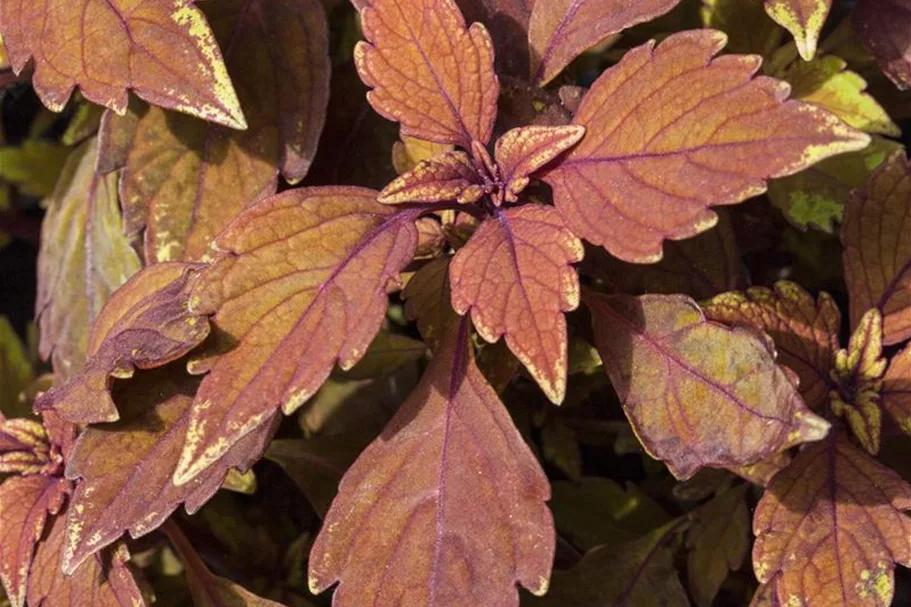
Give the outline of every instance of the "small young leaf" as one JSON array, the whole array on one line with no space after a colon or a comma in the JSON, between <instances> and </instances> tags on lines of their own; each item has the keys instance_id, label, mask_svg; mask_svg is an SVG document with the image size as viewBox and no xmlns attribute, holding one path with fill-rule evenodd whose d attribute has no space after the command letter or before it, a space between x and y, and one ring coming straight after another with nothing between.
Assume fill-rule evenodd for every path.
<instances>
[{"instance_id":1,"label":"small young leaf","mask_svg":"<svg viewBox=\"0 0 911 607\"><path fill-rule=\"evenodd\" d=\"M53 521L50 532L37 548L28 585L28 606L48 607L145 607L145 602L133 576L127 565L128 555L123 545L119 549L106 551L89 559L71 575L61 575L61 555L66 541L65 516L59 515Z\"/></svg>"},{"instance_id":2,"label":"small young leaf","mask_svg":"<svg viewBox=\"0 0 911 607\"><path fill-rule=\"evenodd\" d=\"M42 1L2 0L0 4L0 25L14 70L20 74L30 59L34 58L33 86L46 106L55 111L62 111L75 86L89 100L123 113L127 106L127 88L149 102L239 129L246 128L246 123L216 42L203 15L194 5L195 0L154 0L140 3L118 0L99 2L92 0L46 0Z\"/></svg>"},{"instance_id":3,"label":"small young leaf","mask_svg":"<svg viewBox=\"0 0 911 607\"><path fill-rule=\"evenodd\" d=\"M882 392L882 403L884 407L895 420L904 432L911 435L911 344L893 357L883 379Z\"/></svg>"},{"instance_id":4,"label":"small young leaf","mask_svg":"<svg viewBox=\"0 0 911 607\"><path fill-rule=\"evenodd\" d=\"M276 425L268 422L237 443L203 475L178 488L171 481L185 441L193 397L199 384L199 379L180 374L180 368L172 366L140 375L129 382L115 385L114 398L122 410L121 419L114 424L88 427L79 437L67 462L66 473L68 478L78 482L68 513L66 540L62 564L64 572L72 573L93 554L115 541L127 530L134 539L143 536L160 526L182 502L190 514L200 509L221 486L230 469L247 470L261 457Z\"/></svg>"},{"instance_id":5,"label":"small young leaf","mask_svg":"<svg viewBox=\"0 0 911 607\"><path fill-rule=\"evenodd\" d=\"M725 44L726 36L718 31L702 30L674 34L656 47L652 42L634 49L596 81L573 120L586 128L587 135L544 179L553 186L555 203L575 233L626 261L648 263L660 260L662 240L689 238L714 226L718 219L708 206L734 204L765 191L767 179L792 174L835 154L860 149L870 143L867 135L850 128L822 108L795 101L787 101L788 85L763 76L753 77L761 62L756 56L727 55L711 59Z\"/></svg>"},{"instance_id":6,"label":"small young leaf","mask_svg":"<svg viewBox=\"0 0 911 607\"><path fill-rule=\"evenodd\" d=\"M84 359L91 325L110 295L141 267L140 260L124 235L117 195L117 174L102 176L95 171L98 144L95 138L75 149L67 162L54 193L48 201L48 211L42 223L41 249L38 261L38 287L36 311L40 333L39 351L43 358L52 357L56 382L63 382L80 369Z\"/></svg>"},{"instance_id":7,"label":"small young leaf","mask_svg":"<svg viewBox=\"0 0 911 607\"><path fill-rule=\"evenodd\" d=\"M466 320L450 328L422 380L381 435L364 452L345 475L310 557L310 589L317 593L340 581L333 600L336 607L387 606L407 604L447 607L471 605L518 606L517 582L539 596L547 590L556 541L551 516L544 503L551 496L546 477L514 426L503 404L481 375L471 357Z\"/></svg>"},{"instance_id":8,"label":"small young leaf","mask_svg":"<svg viewBox=\"0 0 911 607\"><path fill-rule=\"evenodd\" d=\"M748 485L742 485L716 496L697 511L694 524L687 533L688 557L687 561L688 585L697 605L701 607L710 607L729 572L739 570L749 550L750 538L750 514L744 498Z\"/></svg>"},{"instance_id":9,"label":"small young leaf","mask_svg":"<svg viewBox=\"0 0 911 607\"><path fill-rule=\"evenodd\" d=\"M266 421L280 407L289 415L307 400L327 378L337 360L343 370L351 368L361 359L380 327L387 305L387 290L414 255L417 242L414 211L401 211L376 202L377 192L359 188L331 187L295 189L255 204L230 225L215 241L222 254L202 275L193 293L192 311L213 314L219 350L232 349L218 358L201 386L193 409L187 443L175 476L176 484L185 484L224 454L231 445Z\"/></svg>"},{"instance_id":10,"label":"small young leaf","mask_svg":"<svg viewBox=\"0 0 911 607\"><path fill-rule=\"evenodd\" d=\"M799 443L821 439L827 434L830 424L807 409L789 375L775 363L775 353L761 335L743 327L731 329L707 320L693 301L683 296L609 296L587 292L585 301L592 312L596 344L607 371L638 437L651 455L665 462L677 479L686 480L703 466L725 467L749 465Z\"/></svg>"},{"instance_id":11,"label":"small young leaf","mask_svg":"<svg viewBox=\"0 0 911 607\"><path fill-rule=\"evenodd\" d=\"M729 36L730 41L726 49L733 53L756 54L768 58L781 44L784 31L765 14L763 0L702 0L700 11L704 27L720 30Z\"/></svg>"},{"instance_id":12,"label":"small young leaf","mask_svg":"<svg viewBox=\"0 0 911 607\"><path fill-rule=\"evenodd\" d=\"M459 250L450 267L453 307L461 316L470 311L475 326L482 337L492 344L504 335L509 348L525 366L552 402L559 404L565 396L567 368L567 337L564 313L576 309L579 303L579 286L577 274L571 264L583 258L582 244L565 226L558 212L551 207L527 205L500 211L483 223L465 247Z\"/></svg>"},{"instance_id":13,"label":"small young leaf","mask_svg":"<svg viewBox=\"0 0 911 607\"><path fill-rule=\"evenodd\" d=\"M53 474L59 469L62 459L60 453L50 445L46 430L41 423L26 418L4 419L0 418L0 474L37 475Z\"/></svg>"},{"instance_id":14,"label":"small young leaf","mask_svg":"<svg viewBox=\"0 0 911 607\"><path fill-rule=\"evenodd\" d=\"M864 315L851 338L847 349L839 350L836 354L833 375L839 380L841 389L832 391L832 410L837 415L845 417L851 430L863 447L872 455L876 455L879 450L882 421L880 403L881 380L886 369L887 361L882 356L882 319L880 313L874 309Z\"/></svg>"},{"instance_id":15,"label":"small young leaf","mask_svg":"<svg viewBox=\"0 0 911 607\"><path fill-rule=\"evenodd\" d=\"M455 200L461 203L474 203L482 197L484 192L480 176L469 155L459 150L453 150L420 162L412 169L391 182L381 193L378 200L385 204L392 204L410 202L434 202Z\"/></svg>"},{"instance_id":16,"label":"small young leaf","mask_svg":"<svg viewBox=\"0 0 911 607\"><path fill-rule=\"evenodd\" d=\"M884 331L884 343L888 345L899 343L911 337L911 203L911 161L901 152L892 155L871 175L864 188L855 194L847 207L845 220L841 232L841 239L844 246L844 272L850 295L851 326L856 328L862 315L871 308L878 308L883 315Z\"/></svg>"},{"instance_id":17,"label":"small young leaf","mask_svg":"<svg viewBox=\"0 0 911 607\"><path fill-rule=\"evenodd\" d=\"M225 50L225 61L233 78L250 126L246 132L238 132L152 107L139 121L126 161L121 187L127 221L131 234L145 227L145 255L149 261L198 260L209 254L211 241L246 205L275 193L279 172L291 183L297 183L306 175L315 154L325 118L329 92L328 32L325 17L317 0L224 0L204 6L216 35Z\"/></svg>"},{"instance_id":18,"label":"small young leaf","mask_svg":"<svg viewBox=\"0 0 911 607\"><path fill-rule=\"evenodd\" d=\"M440 143L453 143L470 150L473 140L485 145L490 139L496 114L499 84L493 68L494 57L491 39L483 25L476 23L468 28L454 0L372 0L361 12L365 39L355 47L355 60L362 79L372 90L367 96L377 112L391 120L402 123L402 134Z\"/></svg>"},{"instance_id":19,"label":"small young leaf","mask_svg":"<svg viewBox=\"0 0 911 607\"><path fill-rule=\"evenodd\" d=\"M505 186L505 198L507 202L517 202L519 193L528 185L530 176L565 152L581 140L585 132L584 126L529 126L512 129L499 138L495 146L495 159L502 173L501 178Z\"/></svg>"},{"instance_id":20,"label":"small young leaf","mask_svg":"<svg viewBox=\"0 0 911 607\"><path fill-rule=\"evenodd\" d=\"M847 61L831 54L806 62L797 62L783 74L783 79L792 85L792 98L818 105L833 113L849 125L866 132L895 136L901 136L901 130L890 118L886 111L866 90L868 84L859 74L846 69Z\"/></svg>"},{"instance_id":21,"label":"small young leaf","mask_svg":"<svg viewBox=\"0 0 911 607\"><path fill-rule=\"evenodd\" d=\"M903 511L911 509L911 487L895 473L852 445L844 435L833 436L802 451L787 469L777 475L757 506L753 524L756 541L753 551L754 570L759 581L764 583L776 579L775 592L782 605L799 604L808 607L881 607L890 605L894 591L893 576L894 563L911 566L911 520Z\"/></svg>"},{"instance_id":22,"label":"small young leaf","mask_svg":"<svg viewBox=\"0 0 911 607\"><path fill-rule=\"evenodd\" d=\"M800 56L806 61L810 61L815 56L820 34L832 5L832 0L764 0L766 12L772 19L790 32L794 38Z\"/></svg>"},{"instance_id":23,"label":"small young leaf","mask_svg":"<svg viewBox=\"0 0 911 607\"><path fill-rule=\"evenodd\" d=\"M744 293L732 292L717 296L703 307L706 318L730 325L746 325L771 336L779 356L778 362L796 372L799 378L799 390L807 405L813 410L824 404L835 385L830 376L839 346L838 338L841 321L841 315L836 303L827 293L820 293L817 301L796 283L780 281L772 288L752 287Z\"/></svg>"},{"instance_id":24,"label":"small young leaf","mask_svg":"<svg viewBox=\"0 0 911 607\"><path fill-rule=\"evenodd\" d=\"M671 10L681 0L650 0L635 2L620 0L547 0L536 2L531 15L529 29L529 42L531 49L531 73L533 81L543 86L555 77L580 54L608 37L636 24L653 19Z\"/></svg>"},{"instance_id":25,"label":"small young leaf","mask_svg":"<svg viewBox=\"0 0 911 607\"><path fill-rule=\"evenodd\" d=\"M25 600L29 576L36 547L42 536L46 519L59 511L66 496L68 483L61 479L40 475L27 476L15 476L7 479L0 486L0 580L13 607L22 607Z\"/></svg>"},{"instance_id":26,"label":"small young leaf","mask_svg":"<svg viewBox=\"0 0 911 607\"><path fill-rule=\"evenodd\" d=\"M553 590L540 600L529 601L532 607L600 607L604 605L646 607L688 607L690 603L673 564L674 551L673 546L683 526L679 520L669 523L634 541L618 546L601 546L588 551L581 561L568 571L555 573Z\"/></svg>"},{"instance_id":27,"label":"small young leaf","mask_svg":"<svg viewBox=\"0 0 911 607\"><path fill-rule=\"evenodd\" d=\"M858 36L875 57L885 74L902 90L911 89L911 32L907 26L911 19L911 3L907 0L858 0L853 15L853 23Z\"/></svg>"},{"instance_id":28,"label":"small young leaf","mask_svg":"<svg viewBox=\"0 0 911 607\"><path fill-rule=\"evenodd\" d=\"M49 391L36 400L36 410L52 409L71 422L84 424L116 421L120 416L109 392L113 378L130 378L136 368L147 369L164 365L181 357L203 342L210 332L208 320L205 315L189 311L189 291L202 266L174 262L150 266L136 275L113 294L94 323L86 351L87 359L82 371L65 384Z\"/></svg>"}]
</instances>

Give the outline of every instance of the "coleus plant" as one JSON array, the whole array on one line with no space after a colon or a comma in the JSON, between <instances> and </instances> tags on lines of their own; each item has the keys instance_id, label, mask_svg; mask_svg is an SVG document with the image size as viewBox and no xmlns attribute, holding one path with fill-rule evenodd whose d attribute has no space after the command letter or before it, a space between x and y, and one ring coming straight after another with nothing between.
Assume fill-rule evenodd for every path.
<instances>
[{"instance_id":1,"label":"coleus plant","mask_svg":"<svg viewBox=\"0 0 911 607\"><path fill-rule=\"evenodd\" d=\"M399 176L372 190L334 169L334 182L279 189L279 176L295 186L339 144L358 154L357 128L371 118L338 102L355 131L328 124L330 86L352 86L330 56L329 24L317 0L225 0L198 8L190 0L0 2L0 26L14 71L33 66L33 88L49 109L61 110L77 85L85 100L103 105L59 172L43 223L37 308L41 356L52 360L53 385L34 400L40 419L2 419L0 470L11 475L0 487L0 578L12 606L133 605L152 602L137 553L162 553L142 538L159 529L181 562L197 605L307 604L317 596L268 589L268 600L209 570L176 510L200 511L221 487L252 492L252 466L265 455L290 472L324 521L309 550L307 587L315 595L335 585L332 605L517 605L524 586L530 604L589 605L711 604L747 549L748 483L765 488L754 514L755 605L887 605L892 601L894 564L911 566L911 486L879 460L885 419L911 434L911 323L911 167L895 138L901 129L836 54L843 27L819 44L831 1L704 1L704 28L677 32L630 48L583 90L553 84L583 52L674 10L680 1L354 0L363 34L352 60L375 113L401 126L393 155ZM555 406L567 401L573 373L586 366L606 372L634 436L677 480L695 482L701 468L731 471L695 501L704 503L672 520L652 517L646 533L623 536L623 545L576 540L586 554L552 576L564 528L547 507L552 486L533 449L508 390L536 389ZM731 220L710 207L736 204L766 192L791 222L830 230L840 220L852 336L840 350L841 313L834 299L789 282L743 290L738 278L715 284L706 266L739 263ZM433 354L416 386L341 477L335 498L314 497L315 476L337 469L332 448L285 438L282 416L304 415L338 376L374 379L424 355ZM909 86L909 40L897 25L911 10L904 0L865 0L852 13L856 33L897 88ZM565 471L579 468L560 453L573 430L543 422L544 459ZM686 537L688 593L672 570L677 543ZM390 297L404 301L399 332L390 332ZM754 15L756 31L738 38L733 30ZM127 90L153 105L129 104Z\"/></svg>"}]
</instances>

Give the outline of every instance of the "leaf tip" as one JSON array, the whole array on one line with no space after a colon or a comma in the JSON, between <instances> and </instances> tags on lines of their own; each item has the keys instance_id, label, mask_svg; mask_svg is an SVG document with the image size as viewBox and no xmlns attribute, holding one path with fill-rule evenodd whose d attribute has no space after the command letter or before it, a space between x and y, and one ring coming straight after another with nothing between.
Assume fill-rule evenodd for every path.
<instances>
[{"instance_id":1,"label":"leaf tip","mask_svg":"<svg viewBox=\"0 0 911 607\"><path fill-rule=\"evenodd\" d=\"M814 414L810 413L809 414L798 411L795 414L796 429L789 435L790 442L798 443L803 442L813 442L821 440L826 437L831 429L831 424L824 419Z\"/></svg>"}]
</instances>

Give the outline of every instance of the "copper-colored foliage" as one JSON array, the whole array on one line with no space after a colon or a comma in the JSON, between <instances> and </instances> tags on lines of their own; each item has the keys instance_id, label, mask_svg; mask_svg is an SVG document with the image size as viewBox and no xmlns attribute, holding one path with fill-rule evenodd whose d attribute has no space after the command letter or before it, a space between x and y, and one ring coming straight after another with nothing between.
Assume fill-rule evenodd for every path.
<instances>
[{"instance_id":1,"label":"copper-colored foliage","mask_svg":"<svg viewBox=\"0 0 911 607\"><path fill-rule=\"evenodd\" d=\"M518 196L528 184L531 176L581 140L585 132L584 127L577 126L531 126L512 129L499 138L495 146L495 157L503 184L505 201L510 202L517 202Z\"/></svg>"},{"instance_id":2,"label":"copper-colored foliage","mask_svg":"<svg viewBox=\"0 0 911 607\"><path fill-rule=\"evenodd\" d=\"M821 32L832 5L832 0L764 0L765 10L772 19L790 32L794 38L799 53L803 59L808 61L814 57Z\"/></svg>"},{"instance_id":3,"label":"copper-colored foliage","mask_svg":"<svg viewBox=\"0 0 911 607\"><path fill-rule=\"evenodd\" d=\"M409 202L434 202L456 200L462 203L473 203L479 200L484 193L478 169L474 165L471 157L463 151L453 150L419 162L415 167L388 184L379 197L379 201L386 204Z\"/></svg>"},{"instance_id":4,"label":"copper-colored foliage","mask_svg":"<svg viewBox=\"0 0 911 607\"><path fill-rule=\"evenodd\" d=\"M52 357L56 383L65 381L80 369L84 360L91 324L111 294L140 268L140 261L123 232L117 196L116 175L100 176L95 170L98 143L94 138L73 151L48 202L48 212L42 224L42 245L38 262L38 289L36 301L36 314L40 331L40 353L43 358Z\"/></svg>"},{"instance_id":5,"label":"copper-colored foliage","mask_svg":"<svg viewBox=\"0 0 911 607\"><path fill-rule=\"evenodd\" d=\"M757 507L754 518L754 531L757 536L753 551L754 570L761 583L774 580L775 592L782 605L799 604L808 607L888 607L893 597L893 571L895 563L911 566L911 519L902 512L911 509L911 487L896 474L851 444L844 435L833 436L801 452L786 470L777 475Z\"/></svg>"},{"instance_id":6,"label":"copper-colored foliage","mask_svg":"<svg viewBox=\"0 0 911 607\"><path fill-rule=\"evenodd\" d=\"M192 310L213 315L220 350L231 350L219 357L203 382L194 404L187 443L175 476L177 483L184 484L223 455L230 446L266 421L280 406L288 415L314 394L329 374L336 361L346 370L360 360L379 328L387 306L387 290L413 256L417 244L416 213L378 204L375 191L357 188L331 187L293 190L257 203L236 220L215 242L222 253L203 274L194 292Z\"/></svg>"},{"instance_id":7,"label":"copper-colored foliage","mask_svg":"<svg viewBox=\"0 0 911 607\"><path fill-rule=\"evenodd\" d=\"M361 11L365 41L360 42L355 49L355 58L362 80L370 87L369 100L379 114L402 123L402 133L436 142L458 144L468 150L475 139L483 144L490 139L496 114L499 84L493 68L494 57L491 39L483 25L476 23L468 27L453 0L371 0L370 5Z\"/></svg>"},{"instance_id":8,"label":"copper-colored foliage","mask_svg":"<svg viewBox=\"0 0 911 607\"><path fill-rule=\"evenodd\" d=\"M70 576L61 575L61 557L67 537L65 531L65 516L56 517L47 536L39 546L36 552L28 587L28 606L36 607L145 607L145 602L127 563L129 556L125 547L105 552L90 558Z\"/></svg>"},{"instance_id":9,"label":"copper-colored foliage","mask_svg":"<svg viewBox=\"0 0 911 607\"><path fill-rule=\"evenodd\" d=\"M849 287L851 321L852 327L856 327L862 315L871 308L878 308L883 315L884 331L884 343L888 345L899 343L911 337L911 201L911 162L902 152L898 152L885 161L870 177L865 187L859 190L847 206L841 237L844 248L844 272Z\"/></svg>"},{"instance_id":10,"label":"copper-colored foliage","mask_svg":"<svg viewBox=\"0 0 911 607\"><path fill-rule=\"evenodd\" d=\"M536 3L532 12L529 28L529 42L531 50L531 77L539 84L545 84L554 78L574 59L583 52L608 37L636 24L650 20L671 10L681 0L650 0L634 2L623 0L550 0Z\"/></svg>"},{"instance_id":11,"label":"copper-colored foliage","mask_svg":"<svg viewBox=\"0 0 911 607\"><path fill-rule=\"evenodd\" d=\"M150 266L135 276L114 293L94 323L87 351L87 361L82 371L65 384L44 394L35 404L39 410L52 408L61 415L76 423L112 422L118 419L118 412L109 392L114 377L129 378L136 368L145 369L161 366L179 358L201 343L210 332L207 316L189 310L189 296L192 281L196 278L202 266L174 262Z\"/></svg>"},{"instance_id":12,"label":"copper-colored foliage","mask_svg":"<svg viewBox=\"0 0 911 607\"><path fill-rule=\"evenodd\" d=\"M62 564L65 572L71 573L93 554L116 540L127 530L133 538L145 535L160 526L182 502L188 513L194 513L220 488L230 468L246 471L261 456L277 424L267 422L238 442L204 474L181 486L175 486L171 480L185 441L192 403L200 379L181 374L179 366L172 366L141 374L132 380L115 386L114 396L121 409L121 419L113 424L88 427L79 437L65 468L67 477L78 482L68 512L67 537Z\"/></svg>"},{"instance_id":13,"label":"copper-colored foliage","mask_svg":"<svg viewBox=\"0 0 911 607\"><path fill-rule=\"evenodd\" d=\"M505 335L506 343L554 403L562 403L566 388L567 358L567 337L564 313L575 309L579 303L579 286L577 274L571 264L583 258L582 244L564 225L559 213L551 207L526 205L502 211L483 222L466 246L457 252L450 269L453 308L461 315L469 312L480 335L491 344Z\"/></svg>"},{"instance_id":14,"label":"copper-colored foliage","mask_svg":"<svg viewBox=\"0 0 911 607\"><path fill-rule=\"evenodd\" d=\"M487 384L472 359L466 321L453 325L420 383L378 439L373 442L347 472L310 557L310 589L317 593L340 581L334 597L335 607L359 607L363 605L432 605L436 607L491 606L518 606L517 582L539 595L547 590L555 544L553 522L544 502L550 496L548 481L492 388Z\"/></svg>"},{"instance_id":15,"label":"copper-colored foliage","mask_svg":"<svg viewBox=\"0 0 911 607\"><path fill-rule=\"evenodd\" d=\"M687 238L711 228L718 220L708 206L736 203L766 191L765 179L791 174L832 155L865 147L870 137L841 123L835 116L815 106L787 100L788 85L765 76L752 77L761 64L757 56L726 55L713 59L725 44L726 36L710 29L673 34L656 47L652 42L634 49L598 79L583 101L573 123L587 127L586 136L545 179L553 186L555 203L575 233L627 261L646 263L660 260L662 240Z\"/></svg>"},{"instance_id":16,"label":"copper-colored foliage","mask_svg":"<svg viewBox=\"0 0 911 607\"><path fill-rule=\"evenodd\" d=\"M704 306L705 317L730 325L747 325L767 334L773 339L781 364L796 372L799 378L799 389L808 407L815 408L822 406L835 386L830 376L839 344L838 336L841 322L841 314L834 300L823 291L815 302L812 296L795 283L780 280L773 288L753 287L744 292L730 292L717 296Z\"/></svg>"},{"instance_id":17,"label":"copper-colored foliage","mask_svg":"<svg viewBox=\"0 0 911 607\"><path fill-rule=\"evenodd\" d=\"M66 496L67 483L61 479L40 475L27 476L15 476L7 479L0 486L0 580L13 607L21 607L24 603L35 549L42 536L46 519L59 511Z\"/></svg>"},{"instance_id":18,"label":"copper-colored foliage","mask_svg":"<svg viewBox=\"0 0 911 607\"><path fill-rule=\"evenodd\" d=\"M121 187L128 227L133 233L145 226L145 255L150 261L197 260L208 254L211 241L246 205L275 193L279 172L293 184L305 177L315 154L326 113L329 91L328 31L325 16L317 0L224 0L203 5L222 48L249 124L248 131L239 132L152 107L138 122L126 163Z\"/></svg>"},{"instance_id":19,"label":"copper-colored foliage","mask_svg":"<svg viewBox=\"0 0 911 607\"><path fill-rule=\"evenodd\" d=\"M882 403L884 407L899 425L907 434L911 435L911 344L891 359L889 366L883 379L882 390Z\"/></svg>"},{"instance_id":20,"label":"copper-colored foliage","mask_svg":"<svg viewBox=\"0 0 911 607\"><path fill-rule=\"evenodd\" d=\"M234 128L246 128L246 123L216 42L203 15L194 5L195 0L153 0L142 2L133 0L1 0L0 5L0 26L14 71L21 72L32 57L36 66L32 84L46 106L55 111L61 111L77 85L86 98L122 113L126 109L128 88L149 102L184 112Z\"/></svg>"},{"instance_id":21,"label":"copper-colored foliage","mask_svg":"<svg viewBox=\"0 0 911 607\"><path fill-rule=\"evenodd\" d=\"M908 26L911 21L911 0L858 0L853 15L854 26L859 37L876 58L885 74L894 82L899 89L905 90L911 88L911 30Z\"/></svg>"},{"instance_id":22,"label":"copper-colored foliage","mask_svg":"<svg viewBox=\"0 0 911 607\"><path fill-rule=\"evenodd\" d=\"M586 302L592 312L596 345L637 436L651 455L664 461L677 478L687 479L703 466L721 467L751 465L797 443L822 439L830 425L807 409L789 375L775 363L775 353L761 335L746 327L731 328L706 320L696 304L685 296L607 296L591 292L586 295Z\"/></svg>"}]
</instances>

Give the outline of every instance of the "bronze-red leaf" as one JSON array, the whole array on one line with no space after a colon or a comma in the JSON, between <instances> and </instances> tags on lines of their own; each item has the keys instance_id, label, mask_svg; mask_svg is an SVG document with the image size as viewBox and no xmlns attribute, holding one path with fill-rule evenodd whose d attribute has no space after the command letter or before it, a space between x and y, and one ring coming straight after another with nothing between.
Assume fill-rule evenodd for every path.
<instances>
[{"instance_id":1,"label":"bronze-red leaf","mask_svg":"<svg viewBox=\"0 0 911 607\"><path fill-rule=\"evenodd\" d=\"M894 591L893 570L896 563L911 567L911 520L903 511L911 510L911 487L897 474L852 445L844 434L829 438L802 451L785 470L776 476L757 506L753 525L756 538L753 551L754 570L760 582L775 581L775 594L782 605L797 604L808 607L888 607Z\"/></svg>"},{"instance_id":2,"label":"bronze-red leaf","mask_svg":"<svg viewBox=\"0 0 911 607\"><path fill-rule=\"evenodd\" d=\"M453 308L461 315L470 311L475 326L482 337L492 344L504 335L509 348L526 367L553 403L561 403L565 395L567 368L567 336L564 312L575 310L579 303L579 285L577 273L571 264L583 258L582 244L565 226L558 212L550 206L526 205L501 211L481 224L466 246L459 250L450 267Z\"/></svg>"},{"instance_id":3,"label":"bronze-red leaf","mask_svg":"<svg viewBox=\"0 0 911 607\"><path fill-rule=\"evenodd\" d=\"M585 132L584 127L576 125L568 126L531 126L512 129L499 138L495 146L495 158L501 173L505 198L509 202L517 202L519 193L528 185L531 176L581 140Z\"/></svg>"},{"instance_id":4,"label":"bronze-red leaf","mask_svg":"<svg viewBox=\"0 0 911 607\"><path fill-rule=\"evenodd\" d=\"M65 468L67 477L78 482L67 514L67 529L62 564L64 572L71 574L93 554L115 541L127 530L134 539L143 536L160 526L181 503L191 515L208 501L220 487L231 469L246 471L261 457L276 427L275 423L267 422L238 442L206 472L185 485L174 486L172 478L185 441L193 398L200 382L198 378L181 374L179 366L170 366L144 374L115 386L114 398L121 408L121 419L113 424L88 427L79 437Z\"/></svg>"},{"instance_id":5,"label":"bronze-red leaf","mask_svg":"<svg viewBox=\"0 0 911 607\"><path fill-rule=\"evenodd\" d=\"M592 312L596 345L637 436L651 455L664 461L677 478L687 479L703 466L734 467L754 464L800 442L819 440L828 434L829 424L806 408L789 374L775 363L775 353L765 337L746 327L729 328L707 320L693 300L683 296L609 296L586 292L586 303Z\"/></svg>"},{"instance_id":6,"label":"bronze-red leaf","mask_svg":"<svg viewBox=\"0 0 911 607\"><path fill-rule=\"evenodd\" d=\"M187 443L175 476L177 484L185 484L223 455L233 444L268 420L279 407L288 415L312 396L328 376L337 360L342 369L349 369L360 360L379 329L387 306L387 291L413 257L417 244L416 211L402 211L376 202L377 192L356 187L301 188L264 200L246 211L215 241L222 253L201 277L193 296L193 311L214 314L218 350L227 351L214 362L197 395L191 416Z\"/></svg>"},{"instance_id":7,"label":"bronze-red leaf","mask_svg":"<svg viewBox=\"0 0 911 607\"><path fill-rule=\"evenodd\" d=\"M545 0L536 3L532 11L529 28L529 41L532 56L531 67L532 78L539 84L545 84L554 78L574 59L584 51L610 36L636 24L653 19L671 10L681 0L639 0L633 3L626 0Z\"/></svg>"},{"instance_id":8,"label":"bronze-red leaf","mask_svg":"<svg viewBox=\"0 0 911 607\"><path fill-rule=\"evenodd\" d=\"M453 150L419 162L415 167L394 180L381 193L377 200L385 204L412 202L424 202L457 201L461 203L473 203L480 199L484 191L478 171L469 155L459 150Z\"/></svg>"},{"instance_id":9,"label":"bronze-red leaf","mask_svg":"<svg viewBox=\"0 0 911 607\"><path fill-rule=\"evenodd\" d=\"M66 539L65 516L61 515L54 519L49 533L37 549L28 585L28 607L145 607L143 596L127 564L129 555L124 546L96 555L87 561L70 576L62 575L61 556Z\"/></svg>"},{"instance_id":10,"label":"bronze-red leaf","mask_svg":"<svg viewBox=\"0 0 911 607\"><path fill-rule=\"evenodd\" d=\"M467 27L461 13L453 0L372 0L361 12L365 39L355 48L355 58L362 80L373 89L367 96L377 112L391 120L401 122L403 134L441 143L453 143L470 150L472 140L485 144L490 140L496 114L499 84L493 68L494 59L493 46L487 30L479 22Z\"/></svg>"},{"instance_id":11,"label":"bronze-red leaf","mask_svg":"<svg viewBox=\"0 0 911 607\"><path fill-rule=\"evenodd\" d=\"M900 90L911 88L911 30L908 26L911 21L911 0L858 0L852 15L855 29L859 37L876 58L881 68Z\"/></svg>"},{"instance_id":12,"label":"bronze-red leaf","mask_svg":"<svg viewBox=\"0 0 911 607\"><path fill-rule=\"evenodd\" d=\"M246 129L246 123L216 42L205 18L192 0L149 0L142 2L119 0L1 0L0 5L0 26L13 68L17 73L24 69L30 58L35 59L34 88L49 109L61 111L77 85L87 99L123 113L127 106L127 90L152 103L184 112L234 128Z\"/></svg>"},{"instance_id":13,"label":"bronze-red leaf","mask_svg":"<svg viewBox=\"0 0 911 607\"><path fill-rule=\"evenodd\" d=\"M787 99L789 85L764 76L753 77L762 62L757 56L726 55L712 59L726 43L726 35L713 29L675 33L656 46L653 41L630 51L594 83L572 122L586 127L586 135L544 179L553 186L555 204L576 234L629 262L648 263L660 260L662 240L689 238L714 226L718 219L709 206L734 204L766 191L766 179L792 174L834 154L864 148L871 138L845 125L833 115L813 105Z\"/></svg>"},{"instance_id":14,"label":"bronze-red leaf","mask_svg":"<svg viewBox=\"0 0 911 607\"><path fill-rule=\"evenodd\" d=\"M59 511L66 496L68 483L61 479L40 475L27 476L16 476L6 479L0 487L0 580L13 607L23 607L26 596L28 580L36 547L42 536L46 519Z\"/></svg>"},{"instance_id":15,"label":"bronze-red leaf","mask_svg":"<svg viewBox=\"0 0 911 607\"><path fill-rule=\"evenodd\" d=\"M346 473L310 556L310 589L318 593L338 581L333 603L337 607L420 605L430 607L462 607L467 606L518 607L517 582L539 595L546 592L556 543L552 518L544 502L551 496L547 479L500 401L473 362L466 320L452 327L420 383L378 439L373 442Z\"/></svg>"},{"instance_id":16,"label":"bronze-red leaf","mask_svg":"<svg viewBox=\"0 0 911 607\"><path fill-rule=\"evenodd\" d=\"M817 408L827 401L830 391L836 387L831 375L839 345L838 337L841 325L841 314L834 300L825 291L814 301L812 296L796 283L780 281L771 289L754 286L743 293L731 292L718 295L703 306L707 318L731 325L747 325L772 337L779 355L779 362L798 374L800 392L809 408Z\"/></svg>"},{"instance_id":17,"label":"bronze-red leaf","mask_svg":"<svg viewBox=\"0 0 911 607\"><path fill-rule=\"evenodd\" d=\"M845 278L849 288L851 323L852 328L857 326L862 316L871 308L878 308L883 315L884 343L888 345L899 343L911 337L911 201L911 160L902 152L897 152L885 161L869 178L865 186L855 194L847 206L841 233Z\"/></svg>"},{"instance_id":18,"label":"bronze-red leaf","mask_svg":"<svg viewBox=\"0 0 911 607\"><path fill-rule=\"evenodd\" d=\"M109 393L113 378L130 378L135 369L148 369L163 365L181 357L201 343L210 334L207 315L189 311L190 288L202 266L175 262L150 266L139 273L113 294L94 324L88 347L88 359L82 372L61 387L50 390L37 400L36 409L53 409L68 420L81 424L116 421L119 413Z\"/></svg>"}]
</instances>

